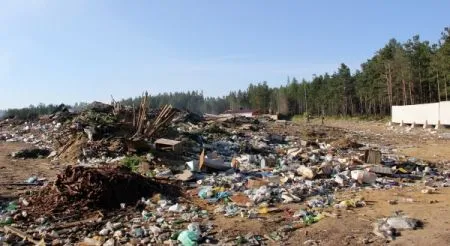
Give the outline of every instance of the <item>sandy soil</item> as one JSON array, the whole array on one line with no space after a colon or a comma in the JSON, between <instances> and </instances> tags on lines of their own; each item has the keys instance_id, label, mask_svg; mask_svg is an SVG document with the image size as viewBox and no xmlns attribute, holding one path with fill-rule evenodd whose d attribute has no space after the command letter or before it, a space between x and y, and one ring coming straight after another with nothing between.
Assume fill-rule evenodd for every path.
<instances>
[{"instance_id":1,"label":"sandy soil","mask_svg":"<svg viewBox=\"0 0 450 246\"><path fill-rule=\"evenodd\" d=\"M0 142L0 199L14 197L28 189L33 188L29 186L25 186L9 185L16 183L22 183L31 176L36 176L40 178L46 178L50 180L54 179L58 172L58 168L51 164L49 159L29 159L25 160L21 159L13 159L9 156L12 152L20 150L27 147L31 147L32 146L22 143L12 143Z\"/></svg>"},{"instance_id":2,"label":"sandy soil","mask_svg":"<svg viewBox=\"0 0 450 246\"><path fill-rule=\"evenodd\" d=\"M421 193L419 188L400 188L385 191L366 191L359 193L368 201L368 206L347 211L342 211L342 215L337 218L327 218L305 229L299 229L289 241L293 245L306 240L316 240L321 245L361 245L370 243L373 245L383 245L387 242L378 238L372 233L373 229L372 223L378 219L391 215L396 211L401 211L408 216L422 220L424 223L424 228L411 231L404 231L401 236L389 244L391 245L449 245L450 241L450 188L441 189L437 194L425 194ZM394 205L389 204L388 200L398 200L398 204Z\"/></svg>"},{"instance_id":3,"label":"sandy soil","mask_svg":"<svg viewBox=\"0 0 450 246\"><path fill-rule=\"evenodd\" d=\"M269 242L269 245L302 245L307 241L313 241L319 245L384 245L388 244L393 245L450 245L450 188L445 188L434 194L422 194L419 188L400 188L381 191L376 190L359 192L358 196L363 196L368 205L365 207L348 210L328 209L330 213L338 214L337 218L327 217L310 226L296 230L286 242ZM237 236L252 233L256 235L267 235L276 230L282 225L290 224L290 219L283 212L269 216L264 216L260 219L252 219L236 217L232 218L217 217L214 223L219 225L218 233L229 236ZM389 242L376 236L372 233L373 229L373 223L379 219L392 215L395 211L400 211L409 216L424 221L424 228L411 231L405 231L393 242ZM301 203L282 207L293 210L304 207ZM397 204L393 205L389 204L388 200L398 200Z\"/></svg>"},{"instance_id":4,"label":"sandy soil","mask_svg":"<svg viewBox=\"0 0 450 246\"><path fill-rule=\"evenodd\" d=\"M370 142L368 143L380 144L394 147L397 149L398 153L414 157L432 162L450 162L450 132L450 128L441 127L438 131L431 128L423 129L422 127L418 126L408 131L408 126L404 126L394 125L390 127L384 122L351 121L339 120L328 120L324 125L337 128L356 136L360 140ZM311 125L319 125L319 121L313 121ZM445 134L445 138L441 137Z\"/></svg>"},{"instance_id":5,"label":"sandy soil","mask_svg":"<svg viewBox=\"0 0 450 246\"><path fill-rule=\"evenodd\" d=\"M431 128L424 129L419 126L410 130L408 126L401 127L398 125L388 126L386 122L373 121L341 120L326 120L324 125L317 119L313 119L310 123L302 122L288 123L287 125L275 124L268 127L269 132L298 136L303 139L315 140L318 139L321 141L329 142L346 137L356 140L361 143L377 146L387 146L394 150L399 154L414 157L431 162L450 162L450 128L441 127L438 131Z\"/></svg>"}]
</instances>

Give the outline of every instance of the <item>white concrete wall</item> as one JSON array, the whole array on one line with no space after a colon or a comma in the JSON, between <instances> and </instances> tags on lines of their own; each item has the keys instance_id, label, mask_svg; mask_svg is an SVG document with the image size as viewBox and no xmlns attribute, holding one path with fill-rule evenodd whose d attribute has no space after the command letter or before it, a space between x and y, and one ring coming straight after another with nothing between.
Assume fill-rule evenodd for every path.
<instances>
[{"instance_id":1,"label":"white concrete wall","mask_svg":"<svg viewBox=\"0 0 450 246\"><path fill-rule=\"evenodd\" d=\"M450 125L450 101L440 102L440 118L441 124L446 125Z\"/></svg>"},{"instance_id":2,"label":"white concrete wall","mask_svg":"<svg viewBox=\"0 0 450 246\"><path fill-rule=\"evenodd\" d=\"M410 124L414 123L417 124L424 124L426 121L429 124L433 125L437 124L440 119L440 124L445 125L450 125L450 101L444 101L446 102L437 103L421 104L401 106L392 106L392 122L397 123L401 123L403 120L403 123Z\"/></svg>"}]
</instances>

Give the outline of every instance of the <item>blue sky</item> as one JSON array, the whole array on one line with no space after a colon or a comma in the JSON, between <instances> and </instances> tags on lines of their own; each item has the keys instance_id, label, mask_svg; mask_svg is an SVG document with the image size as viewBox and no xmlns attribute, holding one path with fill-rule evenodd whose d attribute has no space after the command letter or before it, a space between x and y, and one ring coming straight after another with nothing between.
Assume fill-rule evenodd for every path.
<instances>
[{"instance_id":1,"label":"blue sky","mask_svg":"<svg viewBox=\"0 0 450 246\"><path fill-rule=\"evenodd\" d=\"M392 37L404 41L419 33L421 38L436 42L445 26L450 25L450 0L411 1L407 0L349 1L316 1L206 0L160 1L142 0L129 1L115 0L0 0L0 108L19 107L40 103L68 103L97 100L109 102L110 95L121 98L139 95L144 90L154 93L170 91L201 90L208 96L221 96L232 90L245 89L250 82L268 81L271 87L286 83L287 76L310 79L313 74L332 73L342 61L354 69L370 57Z\"/></svg>"}]
</instances>

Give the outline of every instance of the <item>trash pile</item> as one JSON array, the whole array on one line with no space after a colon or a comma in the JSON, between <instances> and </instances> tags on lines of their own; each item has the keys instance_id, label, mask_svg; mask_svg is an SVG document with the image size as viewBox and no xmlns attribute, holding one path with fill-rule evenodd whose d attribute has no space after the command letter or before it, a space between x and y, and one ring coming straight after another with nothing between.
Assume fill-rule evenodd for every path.
<instances>
[{"instance_id":1,"label":"trash pile","mask_svg":"<svg viewBox=\"0 0 450 246\"><path fill-rule=\"evenodd\" d=\"M29 158L48 157L57 162L71 163L116 162L118 157L139 153L147 152L151 149L150 141L168 134L169 125L172 120L176 122L197 122L203 118L192 113L182 112L168 105L161 108L150 111L148 103L148 95L144 95L139 110L129 107L124 107L117 103L111 105L98 102L94 102L79 112L62 111L42 118L36 122L18 122L8 119L1 123L5 126L0 133L0 140L8 142L23 142L33 144L36 148L23 150L17 153L11 153L16 158Z\"/></svg>"},{"instance_id":2,"label":"trash pile","mask_svg":"<svg viewBox=\"0 0 450 246\"><path fill-rule=\"evenodd\" d=\"M3 141L22 141L34 144L39 150L48 150L31 156L49 156L52 160L71 164L53 182L48 182L37 192L23 196L19 201L3 204L0 223L7 226L6 233L0 236L10 243L22 240L33 243L71 244L82 241L84 245L149 244L196 245L204 243L260 245L266 241L281 242L289 238L290 232L336 215L328 211L359 208L367 205L363 197L342 198L336 195L341 191L356 191L364 189L387 189L397 186L413 186L416 180L433 180L433 186L441 187L450 185L450 172L433 167L417 159L398 156L386 148L373 148L349 138L326 139L326 131L309 133L305 138L282 130L287 122L279 123L267 118L256 119L242 117L224 118L209 116L205 118L190 112L181 111L168 106L150 111L146 94L137 110L114 103L110 105L95 102L82 112L56 114L38 122L11 125L1 134ZM217 238L213 216L234 217L257 220L272 214L285 214L289 219L281 222L278 230L268 235L252 235L234 238ZM388 218L376 224L377 235L393 240L400 230L398 219ZM29 150L14 154L14 158L27 158ZM287 208L285 204L298 204L298 209ZM275 124L278 130L269 130Z\"/></svg>"}]
</instances>

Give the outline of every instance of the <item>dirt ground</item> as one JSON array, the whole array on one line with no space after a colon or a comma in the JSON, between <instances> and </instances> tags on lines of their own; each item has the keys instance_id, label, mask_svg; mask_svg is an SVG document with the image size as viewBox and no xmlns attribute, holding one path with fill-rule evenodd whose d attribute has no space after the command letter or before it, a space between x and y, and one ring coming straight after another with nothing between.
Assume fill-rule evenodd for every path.
<instances>
[{"instance_id":1,"label":"dirt ground","mask_svg":"<svg viewBox=\"0 0 450 246\"><path fill-rule=\"evenodd\" d=\"M307 227L296 230L286 242L269 242L269 245L302 245L307 241L313 240L317 245L385 245L389 243L389 245L450 245L450 188L445 188L434 194L422 194L419 188L398 188L389 190L370 190L358 192L357 196L362 196L368 204L366 207L344 210L330 209L329 212L337 214L336 218L326 217L318 222ZM219 225L220 231L227 235L237 236L252 233L256 235L267 235L278 229L280 225L289 224L290 218L282 213L257 219L239 218L229 218L217 217L214 223ZM411 231L404 231L395 241L389 242L372 234L374 222L381 218L392 215L395 211L400 211L409 216L424 221L424 228ZM305 206L300 204L290 205L282 208L298 209ZM388 200L398 200L397 204L393 205L389 204Z\"/></svg>"},{"instance_id":2,"label":"dirt ground","mask_svg":"<svg viewBox=\"0 0 450 246\"><path fill-rule=\"evenodd\" d=\"M268 241L268 245L387 245L450 245L450 188L439 188L435 194L424 194L420 192L423 184L416 187L406 187L387 190L365 190L353 193L339 193L337 197L363 196L368 205L364 207L347 210L337 210L331 207L328 212L337 214L337 217L327 217L312 225L292 232L288 240L284 242L276 241ZM272 126L267 130L282 133L289 133L305 138L332 141L346 136L354 138L359 142L379 145L389 146L402 154L433 162L450 163L450 139L443 139L425 129L415 129L404 134L400 128L389 129L385 122L326 121L325 127L314 121L310 124L298 123L286 126ZM4 183L16 183L21 182L34 175L52 180L62 167L50 163L50 159L20 160L13 160L7 155L28 145L21 143L10 143L0 142L0 199L16 197L31 187L8 185ZM225 235L230 237L252 233L260 235L269 234L283 225L289 224L291 218L287 212L274 213L258 219L251 219L238 217L228 218L221 216L215 216L213 223L217 226L217 232L221 237ZM412 231L405 231L394 241L389 243L373 234L373 223L379 219L390 215L396 211L401 211L405 214L424 221L424 228ZM286 205L282 207L286 211L295 211L305 206L303 203ZM392 205L388 200L397 200L398 204ZM306 240L310 244L303 244Z\"/></svg>"},{"instance_id":3,"label":"dirt ground","mask_svg":"<svg viewBox=\"0 0 450 246\"><path fill-rule=\"evenodd\" d=\"M317 240L320 245L361 245L371 243L374 245L385 245L385 241L374 236L372 223L378 219L391 215L396 211L401 211L408 216L422 220L425 224L423 229L419 229L412 231L404 231L401 236L391 243L391 245L448 245L450 242L450 215L448 214L450 202L450 189L444 189L436 194L422 194L419 189L404 188L385 191L365 191L360 193L366 200L369 206L348 211L343 211L341 215L337 218L327 218L313 225L306 229L297 231L290 241L294 245L298 242L310 239ZM398 200L398 204L394 205L389 204L388 200Z\"/></svg>"},{"instance_id":4,"label":"dirt ground","mask_svg":"<svg viewBox=\"0 0 450 246\"><path fill-rule=\"evenodd\" d=\"M395 147L398 153L432 162L450 162L450 128L441 127L438 131L431 128L423 129L420 125L410 130L408 126L393 125L389 127L386 122L349 121L341 120L328 120L324 125L341 129L357 137L361 141ZM312 125L319 125L319 121L313 121ZM447 136L444 138L439 136Z\"/></svg>"},{"instance_id":5,"label":"dirt ground","mask_svg":"<svg viewBox=\"0 0 450 246\"><path fill-rule=\"evenodd\" d=\"M60 167L50 164L50 159L29 159L25 160L21 159L13 159L9 156L12 152L20 150L27 147L31 147L32 146L24 143L14 143L0 142L0 199L6 199L16 197L20 194L34 187L13 185L11 184L22 183L30 177L32 176L36 176L40 178L46 178L49 180L55 179Z\"/></svg>"},{"instance_id":6,"label":"dirt ground","mask_svg":"<svg viewBox=\"0 0 450 246\"><path fill-rule=\"evenodd\" d=\"M410 130L408 126L402 126L396 125L388 126L386 121L339 120L331 119L327 119L323 126L320 119L312 119L310 123L302 122L289 123L285 125L279 124L272 125L268 130L277 133L283 133L313 140L317 139L321 141L329 142L346 137L353 139L360 143L378 147L383 146L389 147L399 154L420 159L431 162L437 162L441 163L450 162L450 127L442 127L438 130L431 128L423 129L420 125Z\"/></svg>"}]
</instances>

